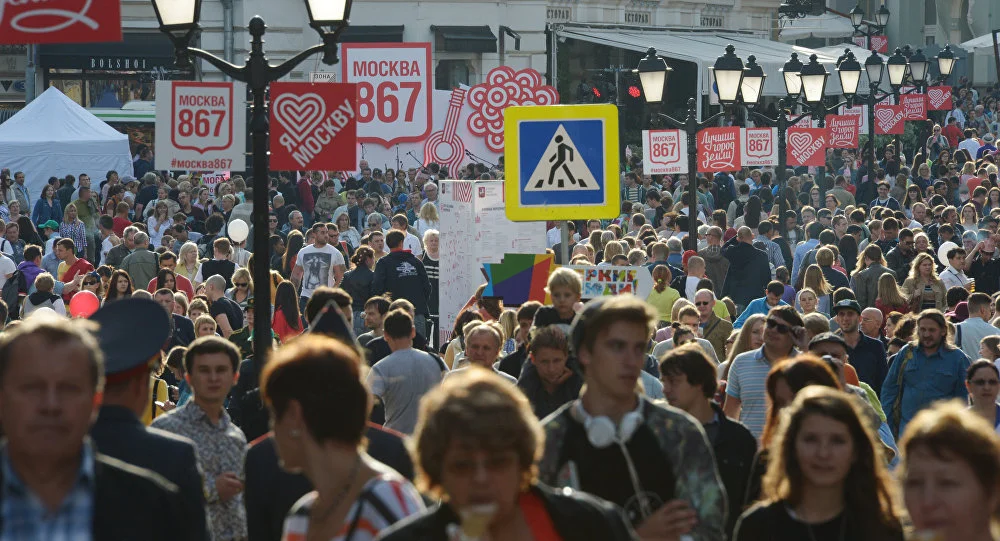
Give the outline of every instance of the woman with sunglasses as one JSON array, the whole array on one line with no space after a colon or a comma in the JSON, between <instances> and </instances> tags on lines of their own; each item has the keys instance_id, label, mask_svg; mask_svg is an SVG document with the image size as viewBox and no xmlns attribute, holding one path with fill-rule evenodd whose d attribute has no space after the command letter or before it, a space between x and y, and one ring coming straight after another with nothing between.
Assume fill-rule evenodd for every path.
<instances>
[{"instance_id":1,"label":"woman with sunglasses","mask_svg":"<svg viewBox=\"0 0 1000 541\"><path fill-rule=\"evenodd\" d=\"M997 398L1000 393L1000 371L992 360L978 359L969 366L966 373L966 380L965 384L968 391L971 404L969 408L990 423L1000 435L1000 407L997 403Z\"/></svg>"},{"instance_id":2,"label":"woman with sunglasses","mask_svg":"<svg viewBox=\"0 0 1000 541\"><path fill-rule=\"evenodd\" d=\"M99 299L103 300L104 296L104 286L99 274L95 271L87 274L84 278L82 284L81 283L83 290L93 292Z\"/></svg>"},{"instance_id":3,"label":"woman with sunglasses","mask_svg":"<svg viewBox=\"0 0 1000 541\"><path fill-rule=\"evenodd\" d=\"M247 303L254 295L254 284L249 269L240 266L235 272L232 277L233 287L229 289L225 292L225 296L239 305L241 309L246 309Z\"/></svg>"}]
</instances>

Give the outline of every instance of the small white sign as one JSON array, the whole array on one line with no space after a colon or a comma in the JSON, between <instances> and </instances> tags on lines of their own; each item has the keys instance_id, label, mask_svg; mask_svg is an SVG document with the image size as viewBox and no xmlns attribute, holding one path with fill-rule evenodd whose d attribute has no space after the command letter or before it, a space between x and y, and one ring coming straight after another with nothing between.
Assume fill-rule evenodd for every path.
<instances>
[{"instance_id":1,"label":"small white sign","mask_svg":"<svg viewBox=\"0 0 1000 541\"><path fill-rule=\"evenodd\" d=\"M184 170L241 171L245 169L246 141L245 83L219 82L156 81L156 158L155 165L157 169Z\"/></svg>"},{"instance_id":2,"label":"small white sign","mask_svg":"<svg viewBox=\"0 0 1000 541\"><path fill-rule=\"evenodd\" d=\"M686 135L679 130L673 129L669 130L643 130L643 173L653 175L676 174L686 173L688 169L687 160L688 145Z\"/></svg>"},{"instance_id":3,"label":"small white sign","mask_svg":"<svg viewBox=\"0 0 1000 541\"><path fill-rule=\"evenodd\" d=\"M309 72L309 82L313 83L336 82L338 80L336 72Z\"/></svg>"},{"instance_id":4,"label":"small white sign","mask_svg":"<svg viewBox=\"0 0 1000 541\"><path fill-rule=\"evenodd\" d=\"M760 128L746 128L741 130L741 144L743 151L743 166L758 167L778 166L777 137L777 128L768 127Z\"/></svg>"}]
</instances>

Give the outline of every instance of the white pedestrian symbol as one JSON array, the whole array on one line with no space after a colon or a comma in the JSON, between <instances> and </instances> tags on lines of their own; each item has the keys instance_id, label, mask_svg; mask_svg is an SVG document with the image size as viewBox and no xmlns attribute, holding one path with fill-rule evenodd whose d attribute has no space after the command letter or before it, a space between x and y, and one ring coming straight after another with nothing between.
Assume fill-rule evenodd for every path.
<instances>
[{"instance_id":1,"label":"white pedestrian symbol","mask_svg":"<svg viewBox=\"0 0 1000 541\"><path fill-rule=\"evenodd\" d=\"M579 151L561 123L554 134L534 171L529 178L525 188L525 192L544 191L569 191L596 190L600 189L589 168L580 155Z\"/></svg>"}]
</instances>

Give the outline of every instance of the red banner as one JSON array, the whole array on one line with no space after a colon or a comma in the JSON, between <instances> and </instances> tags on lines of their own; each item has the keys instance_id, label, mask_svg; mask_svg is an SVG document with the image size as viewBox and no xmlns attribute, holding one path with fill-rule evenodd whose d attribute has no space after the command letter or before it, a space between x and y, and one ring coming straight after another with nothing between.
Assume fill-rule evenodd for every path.
<instances>
[{"instance_id":1,"label":"red banner","mask_svg":"<svg viewBox=\"0 0 1000 541\"><path fill-rule=\"evenodd\" d=\"M952 88L948 86L934 86L927 89L927 95L926 93L928 103L927 108L930 110L950 110L952 106Z\"/></svg>"},{"instance_id":2,"label":"red banner","mask_svg":"<svg viewBox=\"0 0 1000 541\"><path fill-rule=\"evenodd\" d=\"M357 166L357 85L350 83L272 83L270 90L271 101L270 112L270 147L271 151L270 164L274 170L322 170L351 169Z\"/></svg>"},{"instance_id":3,"label":"red banner","mask_svg":"<svg viewBox=\"0 0 1000 541\"><path fill-rule=\"evenodd\" d=\"M926 96L922 94L909 94L900 97L900 104L903 108L904 116L905 121L916 120L918 121L927 119L927 109Z\"/></svg>"},{"instance_id":4,"label":"red banner","mask_svg":"<svg viewBox=\"0 0 1000 541\"><path fill-rule=\"evenodd\" d=\"M821 166L825 164L825 149L827 145L828 130L824 128L790 128L787 135L787 166Z\"/></svg>"},{"instance_id":5,"label":"red banner","mask_svg":"<svg viewBox=\"0 0 1000 541\"><path fill-rule=\"evenodd\" d=\"M706 128L699 132L697 138L698 150L698 172L727 172L739 170L741 166L740 127L727 127L725 128Z\"/></svg>"},{"instance_id":6,"label":"red banner","mask_svg":"<svg viewBox=\"0 0 1000 541\"><path fill-rule=\"evenodd\" d=\"M80 43L87 42L114 42L122 40L120 0L58 0L32 1L0 0L0 44Z\"/></svg>"},{"instance_id":7,"label":"red banner","mask_svg":"<svg viewBox=\"0 0 1000 541\"><path fill-rule=\"evenodd\" d=\"M884 35L872 35L870 45L865 36L856 36L852 39L855 45L884 54L888 52L888 38Z\"/></svg>"},{"instance_id":8,"label":"red banner","mask_svg":"<svg viewBox=\"0 0 1000 541\"><path fill-rule=\"evenodd\" d=\"M875 129L875 133L879 135L894 134L903 134L905 126L904 118L905 114L903 105L876 105L874 114L876 124Z\"/></svg>"},{"instance_id":9,"label":"red banner","mask_svg":"<svg viewBox=\"0 0 1000 541\"><path fill-rule=\"evenodd\" d=\"M829 131L828 138L828 146L834 148L859 148L860 117L857 115L833 115L826 117L826 124Z\"/></svg>"}]
</instances>

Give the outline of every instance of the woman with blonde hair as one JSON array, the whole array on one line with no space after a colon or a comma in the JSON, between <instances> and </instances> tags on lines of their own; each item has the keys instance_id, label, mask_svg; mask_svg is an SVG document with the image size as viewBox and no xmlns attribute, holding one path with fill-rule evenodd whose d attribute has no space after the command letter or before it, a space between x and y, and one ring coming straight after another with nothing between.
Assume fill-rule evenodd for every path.
<instances>
[{"instance_id":1,"label":"woman with blonde hair","mask_svg":"<svg viewBox=\"0 0 1000 541\"><path fill-rule=\"evenodd\" d=\"M173 226L173 220L169 215L167 203L164 201L158 201L155 205L153 213L146 221L148 232L150 239L150 246L155 247L159 246L165 233Z\"/></svg>"},{"instance_id":2,"label":"woman with blonde hair","mask_svg":"<svg viewBox=\"0 0 1000 541\"><path fill-rule=\"evenodd\" d=\"M865 414L851 396L837 389L814 385L801 390L782 414L777 432L770 447L768 466L763 482L764 501L748 509L740 518L733 537L734 541L795 541L823 539L840 540L902 541L904 537L893 496L894 481L887 472L879 441L865 420Z\"/></svg>"},{"instance_id":3,"label":"woman with blonde hair","mask_svg":"<svg viewBox=\"0 0 1000 541\"><path fill-rule=\"evenodd\" d=\"M989 423L957 400L935 404L919 412L907 426L898 444L902 459L897 473L900 478L904 502L918 539L931 539L943 541L994 541L1000 500L1000 438Z\"/></svg>"},{"instance_id":4,"label":"woman with blonde hair","mask_svg":"<svg viewBox=\"0 0 1000 541\"><path fill-rule=\"evenodd\" d=\"M254 297L254 284L249 270L245 267L241 267L236 270L232 276L232 281L233 287L225 291L225 296L239 305L241 309L246 309L248 301Z\"/></svg>"},{"instance_id":5,"label":"woman with blonde hair","mask_svg":"<svg viewBox=\"0 0 1000 541\"><path fill-rule=\"evenodd\" d=\"M672 279L671 271L667 265L656 265L653 270L652 275L654 287L646 301L655 308L659 315L659 320L658 327L662 328L669 325L673 321L672 310L681 294L669 285Z\"/></svg>"},{"instance_id":6,"label":"woman with blonde hair","mask_svg":"<svg viewBox=\"0 0 1000 541\"><path fill-rule=\"evenodd\" d=\"M933 257L926 253L918 253L912 262L909 277L903 282L902 291L908 301L911 312L920 312L926 309L932 308L943 311L946 309L946 296L947 292L943 282L938 277L935 269Z\"/></svg>"},{"instance_id":7,"label":"woman with blonde hair","mask_svg":"<svg viewBox=\"0 0 1000 541\"><path fill-rule=\"evenodd\" d=\"M809 287L805 287L796 294L795 307L803 316L817 312L820 299L815 290Z\"/></svg>"},{"instance_id":8,"label":"woman with blonde hair","mask_svg":"<svg viewBox=\"0 0 1000 541\"><path fill-rule=\"evenodd\" d=\"M882 312L884 321L888 320L889 316L892 312L905 313L911 311L911 305L906 295L900 289L894 276L888 272L882 274L878 281L875 307Z\"/></svg>"},{"instance_id":9,"label":"woman with blonde hair","mask_svg":"<svg viewBox=\"0 0 1000 541\"><path fill-rule=\"evenodd\" d=\"M615 256L620 255L625 255L625 251L621 242L611 241L604 246L603 259L597 266L610 266Z\"/></svg>"},{"instance_id":10,"label":"woman with blonde hair","mask_svg":"<svg viewBox=\"0 0 1000 541\"><path fill-rule=\"evenodd\" d=\"M830 312L833 289L826 280L822 268L816 264L811 264L806 270L804 274L803 285L803 289L808 288L815 292L818 298L818 303L817 310L829 316ZM796 306L797 310L801 307Z\"/></svg>"},{"instance_id":11,"label":"woman with blonde hair","mask_svg":"<svg viewBox=\"0 0 1000 541\"><path fill-rule=\"evenodd\" d=\"M199 253L197 245L193 242L189 241L183 244L179 251L177 264L175 268L175 273L179 275L183 276L193 283L200 269Z\"/></svg>"},{"instance_id":12,"label":"woman with blonde hair","mask_svg":"<svg viewBox=\"0 0 1000 541\"><path fill-rule=\"evenodd\" d=\"M720 368L722 373L721 379L725 380L728 379L728 372L733 360L739 355L745 352L757 349L763 346L764 340L764 330L766 318L766 314L753 314L747 318L739 331L739 335L729 351L726 361L720 364Z\"/></svg>"},{"instance_id":13,"label":"woman with blonde hair","mask_svg":"<svg viewBox=\"0 0 1000 541\"><path fill-rule=\"evenodd\" d=\"M431 202L426 202L421 205L415 226L418 232L418 236L422 238L425 232L430 229L440 230L440 218L437 207Z\"/></svg>"},{"instance_id":14,"label":"woman with blonde hair","mask_svg":"<svg viewBox=\"0 0 1000 541\"><path fill-rule=\"evenodd\" d=\"M979 226L979 221L976 207L972 203L968 203L961 207L960 220L960 224L966 229L977 230Z\"/></svg>"},{"instance_id":15,"label":"woman with blonde hair","mask_svg":"<svg viewBox=\"0 0 1000 541\"><path fill-rule=\"evenodd\" d=\"M518 346L515 336L518 329L517 312L511 309L504 309L497 321L504 332L504 342L501 351L501 355L505 356L515 351Z\"/></svg>"}]
</instances>

